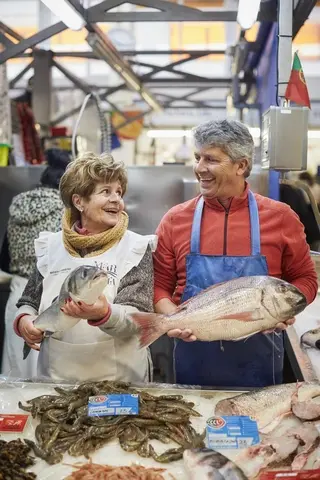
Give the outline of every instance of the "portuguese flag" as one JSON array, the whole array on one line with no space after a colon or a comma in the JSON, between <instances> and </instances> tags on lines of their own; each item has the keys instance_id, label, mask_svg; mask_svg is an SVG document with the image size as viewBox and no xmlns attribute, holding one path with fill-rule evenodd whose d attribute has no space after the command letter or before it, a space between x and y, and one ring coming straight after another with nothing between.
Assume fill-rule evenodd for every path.
<instances>
[{"instance_id":1,"label":"portuguese flag","mask_svg":"<svg viewBox=\"0 0 320 480\"><path fill-rule=\"evenodd\" d=\"M307 87L301 64L300 60L297 53L295 53L293 63L292 69L289 81L286 89L285 96L286 100L294 101L297 104L311 108L309 96Z\"/></svg>"}]
</instances>

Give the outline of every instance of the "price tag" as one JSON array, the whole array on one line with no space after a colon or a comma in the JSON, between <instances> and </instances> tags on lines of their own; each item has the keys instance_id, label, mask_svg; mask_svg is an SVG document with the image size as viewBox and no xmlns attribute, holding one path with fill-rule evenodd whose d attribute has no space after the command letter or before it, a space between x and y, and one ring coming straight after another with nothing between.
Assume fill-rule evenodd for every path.
<instances>
[{"instance_id":1,"label":"price tag","mask_svg":"<svg viewBox=\"0 0 320 480\"><path fill-rule=\"evenodd\" d=\"M240 449L247 448L260 442L257 423L248 416L222 416L220 417L212 417L207 420L206 431L206 439L208 448L217 450L222 449Z\"/></svg>"},{"instance_id":2,"label":"price tag","mask_svg":"<svg viewBox=\"0 0 320 480\"><path fill-rule=\"evenodd\" d=\"M260 480L319 480L320 476L320 469L314 469L316 470L294 471L286 471L282 470L276 471L264 472L260 474Z\"/></svg>"},{"instance_id":3,"label":"price tag","mask_svg":"<svg viewBox=\"0 0 320 480\"><path fill-rule=\"evenodd\" d=\"M88 416L105 416L128 415L137 415L139 412L139 399L137 394L110 394L106 395L100 395L92 397L89 397L88 410Z\"/></svg>"},{"instance_id":4,"label":"price tag","mask_svg":"<svg viewBox=\"0 0 320 480\"><path fill-rule=\"evenodd\" d=\"M26 426L29 416L30 415L20 414L0 414L0 432L5 433L22 433L24 430Z\"/></svg>"}]
</instances>

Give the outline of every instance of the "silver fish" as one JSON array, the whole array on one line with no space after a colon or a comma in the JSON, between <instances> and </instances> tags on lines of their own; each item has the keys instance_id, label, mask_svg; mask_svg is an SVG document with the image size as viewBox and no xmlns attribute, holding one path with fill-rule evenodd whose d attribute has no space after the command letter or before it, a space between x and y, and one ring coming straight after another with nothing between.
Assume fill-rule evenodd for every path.
<instances>
[{"instance_id":1,"label":"silver fish","mask_svg":"<svg viewBox=\"0 0 320 480\"><path fill-rule=\"evenodd\" d=\"M81 320L77 318L66 315L61 310L67 299L70 298L76 302L81 301L88 304L92 304L96 302L98 298L102 293L106 286L108 281L107 273L97 266L88 266L84 265L77 268L70 273L62 284L59 295L52 304L35 319L34 326L44 332L46 336L59 332L65 331L73 327ZM25 342L23 350L23 359L26 359L31 349Z\"/></svg>"},{"instance_id":2,"label":"silver fish","mask_svg":"<svg viewBox=\"0 0 320 480\"><path fill-rule=\"evenodd\" d=\"M140 343L141 347L149 345L162 335L172 329L190 329L199 341L231 340L235 341L246 338L261 331L274 328L279 322L288 320L304 310L307 304L305 296L294 286L280 279L268 276L252 276L234 279L211 287L179 306L175 313L168 315L141 313L134 313L129 316L138 326L140 330Z\"/></svg>"},{"instance_id":3,"label":"silver fish","mask_svg":"<svg viewBox=\"0 0 320 480\"><path fill-rule=\"evenodd\" d=\"M299 384L293 383L267 387L219 401L215 408L215 415L221 416L224 415L243 415L252 417L258 424L259 431L268 432L272 431L280 422L282 418L292 412L292 407L296 394L298 397L295 403L297 409L302 402L310 401L315 397L320 395L320 383L314 382L303 382Z\"/></svg>"},{"instance_id":4,"label":"silver fish","mask_svg":"<svg viewBox=\"0 0 320 480\"><path fill-rule=\"evenodd\" d=\"M315 348L320 350L320 326L319 328L313 329L306 332L302 335L300 341L302 346L304 347L308 347Z\"/></svg>"},{"instance_id":5,"label":"silver fish","mask_svg":"<svg viewBox=\"0 0 320 480\"><path fill-rule=\"evenodd\" d=\"M211 449L203 448L205 449L195 449L185 450L183 456L185 469L188 474L189 480L246 480L247 478L239 467L225 456Z\"/></svg>"}]
</instances>

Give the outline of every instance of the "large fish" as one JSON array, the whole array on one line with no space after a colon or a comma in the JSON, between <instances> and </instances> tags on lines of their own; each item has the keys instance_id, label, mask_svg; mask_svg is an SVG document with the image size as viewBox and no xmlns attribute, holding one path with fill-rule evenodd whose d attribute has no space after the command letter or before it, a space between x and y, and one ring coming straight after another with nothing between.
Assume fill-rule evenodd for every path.
<instances>
[{"instance_id":1,"label":"large fish","mask_svg":"<svg viewBox=\"0 0 320 480\"><path fill-rule=\"evenodd\" d=\"M313 329L306 332L302 335L300 341L302 346L304 347L308 347L318 349L320 350L320 326L319 328Z\"/></svg>"},{"instance_id":2,"label":"large fish","mask_svg":"<svg viewBox=\"0 0 320 480\"><path fill-rule=\"evenodd\" d=\"M299 384L293 383L267 387L222 400L218 402L215 408L215 415L221 416L238 415L250 416L257 421L259 430L266 433L272 431L279 423L284 416L292 413L293 404L297 410L300 404L306 406L306 402L313 404L312 399L320 395L320 383L312 382L303 382Z\"/></svg>"},{"instance_id":3,"label":"large fish","mask_svg":"<svg viewBox=\"0 0 320 480\"><path fill-rule=\"evenodd\" d=\"M195 449L185 450L183 456L185 469L188 475L188 480L246 480L247 478L239 467L236 466L233 462L223 455L216 451L205 448L203 449Z\"/></svg>"},{"instance_id":4,"label":"large fish","mask_svg":"<svg viewBox=\"0 0 320 480\"><path fill-rule=\"evenodd\" d=\"M307 304L305 296L294 286L280 279L268 276L252 276L239 278L210 287L181 305L177 308L176 312L170 315L165 315L142 313L135 313L130 315L131 319L140 327L140 347L149 345L162 335L172 329L190 329L199 341L231 340L235 341L246 338L261 331L274 328L277 323L288 320L304 310Z\"/></svg>"},{"instance_id":5,"label":"large fish","mask_svg":"<svg viewBox=\"0 0 320 480\"><path fill-rule=\"evenodd\" d=\"M107 273L100 268L95 266L80 266L71 272L62 284L59 295L52 304L35 319L34 326L44 332L46 336L59 332L65 331L76 325L80 319L66 315L61 310L67 299L70 298L76 302L82 301L87 304L94 304L105 288L108 282ZM26 359L31 349L25 342L23 350L23 359Z\"/></svg>"}]
</instances>

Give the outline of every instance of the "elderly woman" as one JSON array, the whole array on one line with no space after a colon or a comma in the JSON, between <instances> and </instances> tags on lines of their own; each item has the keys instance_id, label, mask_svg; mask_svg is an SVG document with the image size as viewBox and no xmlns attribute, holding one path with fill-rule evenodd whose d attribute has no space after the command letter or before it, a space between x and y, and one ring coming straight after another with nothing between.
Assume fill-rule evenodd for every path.
<instances>
[{"instance_id":1,"label":"elderly woman","mask_svg":"<svg viewBox=\"0 0 320 480\"><path fill-rule=\"evenodd\" d=\"M75 303L70 297L63 308L64 313L83 320L63 333L59 332L45 339L46 347L39 350L38 375L58 380L79 381L105 379L119 379L129 381L148 381L150 373L149 353L147 349L139 349L134 325L127 319L127 314L138 311L149 312L153 310L153 275L152 252L155 242L155 236L141 236L128 230L128 217L124 210L124 196L127 186L127 175L123 163L115 161L111 155L106 154L99 156L88 153L70 163L60 182L61 198L66 208L61 231L55 234L43 232L35 242L37 269L30 278L23 294L17 305L19 309L15 324L16 333L22 336L30 347L37 350L44 334L33 325L35 317L48 308L58 295L62 284L69 273L80 265L99 265L108 272L108 285L94 305Z\"/></svg>"},{"instance_id":2,"label":"elderly woman","mask_svg":"<svg viewBox=\"0 0 320 480\"><path fill-rule=\"evenodd\" d=\"M303 226L289 206L254 193L250 189L246 179L250 175L254 153L254 143L248 128L240 122L223 120L206 122L194 129L195 150L194 155L194 171L200 187L200 195L193 199L171 209L163 218L158 228L158 247L154 255L155 273L155 310L160 313L173 313L179 304L189 299L207 287L239 277L255 275L269 275L286 279L301 290L310 304L317 294L317 277L305 237ZM244 341L230 342L199 342L190 330L172 330L169 335L177 338L174 353L176 383L211 386L246 387L261 387L282 382L283 358L283 336L274 337L272 343L265 333L257 334ZM242 313L237 307L234 313L236 319ZM283 329L288 325L280 323L277 327Z\"/></svg>"}]
</instances>

